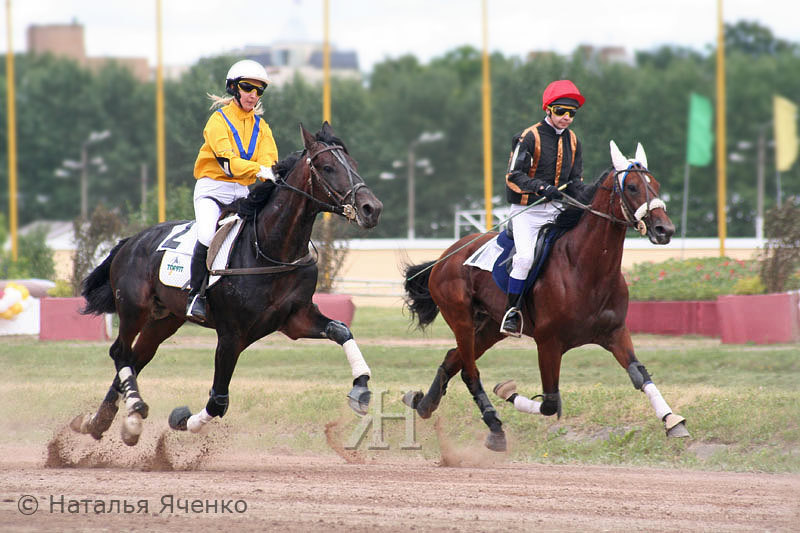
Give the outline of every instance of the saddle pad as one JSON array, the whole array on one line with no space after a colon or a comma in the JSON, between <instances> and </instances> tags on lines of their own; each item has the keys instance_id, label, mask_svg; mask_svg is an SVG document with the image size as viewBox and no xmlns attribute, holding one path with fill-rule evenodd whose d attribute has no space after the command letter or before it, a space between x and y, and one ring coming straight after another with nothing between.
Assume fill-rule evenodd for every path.
<instances>
[{"instance_id":1,"label":"saddle pad","mask_svg":"<svg viewBox=\"0 0 800 533\"><path fill-rule=\"evenodd\" d=\"M195 244L197 240L194 221L176 225L158 247L157 251L164 251L159 270L159 280L166 286L182 288L188 288L191 269L191 261ZM212 269L223 269L228 267L229 256L232 246L241 230L243 223L243 219L238 219L223 241L216 256L213 260ZM211 275L208 282L208 288L218 281L221 276Z\"/></svg>"},{"instance_id":2,"label":"saddle pad","mask_svg":"<svg viewBox=\"0 0 800 533\"><path fill-rule=\"evenodd\" d=\"M493 273L492 277L496 284L503 292L507 293L512 263L511 259L515 252L514 241L504 230L482 246L465 261L463 265L476 267ZM548 234L546 238L544 251L538 261L530 270L524 285L524 291L527 292L534 284L548 255L554 239Z\"/></svg>"},{"instance_id":3,"label":"saddle pad","mask_svg":"<svg viewBox=\"0 0 800 533\"><path fill-rule=\"evenodd\" d=\"M489 272L493 270L497 258L503 253L504 249L498 243L498 236L495 237L486 242L463 263L466 266L473 266Z\"/></svg>"}]
</instances>

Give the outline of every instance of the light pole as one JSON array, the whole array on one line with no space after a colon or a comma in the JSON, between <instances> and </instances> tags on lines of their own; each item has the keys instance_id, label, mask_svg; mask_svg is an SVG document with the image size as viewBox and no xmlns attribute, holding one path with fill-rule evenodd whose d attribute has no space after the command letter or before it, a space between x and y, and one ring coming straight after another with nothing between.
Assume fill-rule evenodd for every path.
<instances>
[{"instance_id":1,"label":"light pole","mask_svg":"<svg viewBox=\"0 0 800 533\"><path fill-rule=\"evenodd\" d=\"M81 161L65 160L61 164L68 169L77 170L81 170L80 181L81 209L81 217L86 220L88 216L88 168L90 163L98 167L100 172L104 172L106 168L102 157L95 157L90 161L88 158L88 147L93 144L108 138L111 134L109 130L105 130L98 132L94 131L90 133L89 137L82 143L81 150ZM55 175L59 177L67 177L71 174L67 170L60 168L55 171Z\"/></svg>"},{"instance_id":2,"label":"light pole","mask_svg":"<svg viewBox=\"0 0 800 533\"><path fill-rule=\"evenodd\" d=\"M417 166L424 168L427 174L432 174L433 168L428 159L416 160L416 147L421 144L435 142L444 138L444 134L442 131L430 132L427 131L420 134L418 138L414 139L409 145L406 164L407 170L407 190L408 206L407 211L408 215L407 220L407 238L410 240L415 240L415 170ZM392 173L384 172L379 176L383 179L392 179L396 176ZM397 168L403 166L402 161L395 161L392 167Z\"/></svg>"},{"instance_id":3,"label":"light pole","mask_svg":"<svg viewBox=\"0 0 800 533\"><path fill-rule=\"evenodd\" d=\"M766 133L767 127L773 123L771 121L763 125L758 128L758 136L756 145L757 157L756 169L757 177L757 211L755 228L756 234L756 239L760 241L764 239L764 199L765 177L766 147L768 143L766 139ZM743 155L737 152L733 152L729 154L729 159L733 162L737 163L744 162L746 159ZM742 150L746 150L752 148L752 142L748 141L741 141L737 143L737 149Z\"/></svg>"}]
</instances>

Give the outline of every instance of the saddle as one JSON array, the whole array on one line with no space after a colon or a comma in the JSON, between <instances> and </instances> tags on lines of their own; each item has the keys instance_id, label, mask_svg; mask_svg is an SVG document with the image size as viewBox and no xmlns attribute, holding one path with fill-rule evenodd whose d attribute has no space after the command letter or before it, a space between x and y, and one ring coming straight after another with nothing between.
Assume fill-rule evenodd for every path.
<instances>
[{"instance_id":1,"label":"saddle","mask_svg":"<svg viewBox=\"0 0 800 533\"><path fill-rule=\"evenodd\" d=\"M503 292L507 293L513 257L516 251L511 230L507 229L483 245L464 262L465 265L476 267L492 272L492 277L496 284ZM554 243L565 232L561 229L550 226L541 229L538 237L534 255L534 262L524 283L524 292L528 291L533 285L546 264Z\"/></svg>"}]
</instances>

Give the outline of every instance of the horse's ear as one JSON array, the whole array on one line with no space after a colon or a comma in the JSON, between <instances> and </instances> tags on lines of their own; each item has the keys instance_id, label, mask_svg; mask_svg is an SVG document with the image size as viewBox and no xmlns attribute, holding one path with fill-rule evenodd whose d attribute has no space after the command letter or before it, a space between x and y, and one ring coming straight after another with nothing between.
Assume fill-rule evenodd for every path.
<instances>
[{"instance_id":1,"label":"horse's ear","mask_svg":"<svg viewBox=\"0 0 800 533\"><path fill-rule=\"evenodd\" d=\"M635 155L635 159L646 169L648 168L647 157L645 153L644 149L641 143L638 143Z\"/></svg>"},{"instance_id":2,"label":"horse's ear","mask_svg":"<svg viewBox=\"0 0 800 533\"><path fill-rule=\"evenodd\" d=\"M612 163L616 171L623 171L627 169L629 164L628 160L624 156L619 149L616 144L612 139L610 142L610 151L611 155Z\"/></svg>"},{"instance_id":3,"label":"horse's ear","mask_svg":"<svg viewBox=\"0 0 800 533\"><path fill-rule=\"evenodd\" d=\"M315 137L311 133L307 131L301 123L300 125L301 135L303 139L304 147L309 150L312 144L313 145L316 141Z\"/></svg>"},{"instance_id":4,"label":"horse's ear","mask_svg":"<svg viewBox=\"0 0 800 533\"><path fill-rule=\"evenodd\" d=\"M321 131L323 138L329 138L333 136L333 131L332 127L327 120L325 121L324 121L322 126Z\"/></svg>"}]
</instances>

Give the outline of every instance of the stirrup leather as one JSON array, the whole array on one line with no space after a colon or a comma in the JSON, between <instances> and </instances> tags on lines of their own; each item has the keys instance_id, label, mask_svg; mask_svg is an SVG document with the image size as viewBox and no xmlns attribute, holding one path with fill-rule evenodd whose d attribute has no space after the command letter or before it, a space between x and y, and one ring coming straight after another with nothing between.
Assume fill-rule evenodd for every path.
<instances>
[{"instance_id":1,"label":"stirrup leather","mask_svg":"<svg viewBox=\"0 0 800 533\"><path fill-rule=\"evenodd\" d=\"M517 337L521 337L521 333L523 329L523 317L521 311L518 307L514 306L509 308L504 315L501 322L500 333L511 336ZM516 313L519 323L517 330L510 330L505 328L507 322L511 317L515 313Z\"/></svg>"}]
</instances>

